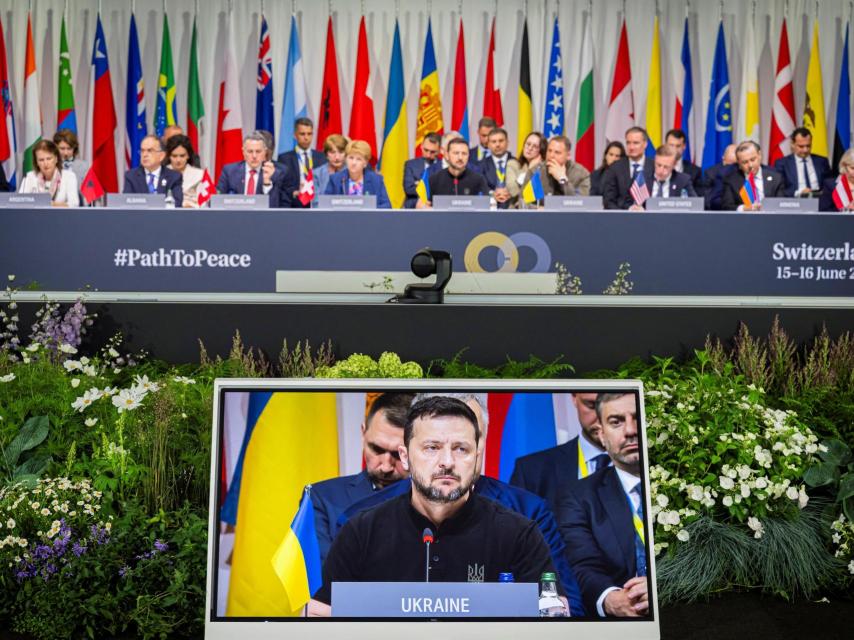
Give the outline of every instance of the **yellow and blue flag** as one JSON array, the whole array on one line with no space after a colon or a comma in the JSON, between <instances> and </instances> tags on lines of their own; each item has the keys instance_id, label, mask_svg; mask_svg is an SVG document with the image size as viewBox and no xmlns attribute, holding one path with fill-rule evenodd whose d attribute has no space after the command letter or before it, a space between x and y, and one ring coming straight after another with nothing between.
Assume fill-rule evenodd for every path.
<instances>
[{"instance_id":1,"label":"yellow and blue flag","mask_svg":"<svg viewBox=\"0 0 854 640\"><path fill-rule=\"evenodd\" d=\"M650 58L650 68L646 101L646 128L648 139L645 155L651 157L655 155L655 150L663 143L662 132L662 92L660 36L659 19L657 14L654 19L654 27L651 53Z\"/></svg>"},{"instance_id":2,"label":"yellow and blue flag","mask_svg":"<svg viewBox=\"0 0 854 640\"><path fill-rule=\"evenodd\" d=\"M529 181L525 185L522 190L523 199L526 203L531 204L543 199L544 197L544 191L539 170L537 170L532 175Z\"/></svg>"},{"instance_id":3,"label":"yellow and blue flag","mask_svg":"<svg viewBox=\"0 0 854 640\"><path fill-rule=\"evenodd\" d=\"M311 487L306 487L302 501L289 529L272 559L273 568L286 591L291 606L298 608L309 602L310 597L322 586L321 558L315 523L313 506L311 498Z\"/></svg>"},{"instance_id":4,"label":"yellow and blue flag","mask_svg":"<svg viewBox=\"0 0 854 640\"><path fill-rule=\"evenodd\" d=\"M430 165L425 163L425 167L419 181L416 185L416 192L422 202L429 202L431 198L429 183L429 169Z\"/></svg>"},{"instance_id":5,"label":"yellow and blue flag","mask_svg":"<svg viewBox=\"0 0 854 640\"><path fill-rule=\"evenodd\" d=\"M408 155L408 149L405 92L399 24L396 20L390 66L389 79L384 125L384 140L378 170L382 173L391 203L393 208L401 208L405 197L403 189L403 167Z\"/></svg>"}]
</instances>

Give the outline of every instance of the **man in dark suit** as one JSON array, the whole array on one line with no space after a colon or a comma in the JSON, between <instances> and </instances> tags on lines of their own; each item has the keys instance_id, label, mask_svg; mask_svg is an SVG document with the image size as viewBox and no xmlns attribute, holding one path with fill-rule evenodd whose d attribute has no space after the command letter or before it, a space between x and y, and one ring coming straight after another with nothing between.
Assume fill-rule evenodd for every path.
<instances>
[{"instance_id":1,"label":"man in dark suit","mask_svg":"<svg viewBox=\"0 0 854 640\"><path fill-rule=\"evenodd\" d=\"M470 148L470 156L472 164L478 164L488 157L490 153L488 142L489 135L492 130L497 127L496 121L490 117L483 117L479 120L477 132L479 140L479 144L475 145Z\"/></svg>"},{"instance_id":2,"label":"man in dark suit","mask_svg":"<svg viewBox=\"0 0 854 640\"><path fill-rule=\"evenodd\" d=\"M581 430L579 435L560 445L521 457L516 460L510 483L538 495L546 500L553 513L557 513L557 498L562 491L568 491L580 480L587 477L597 470L610 464L610 460L601 442L601 429L595 409L596 393L573 393L571 401L576 411Z\"/></svg>"},{"instance_id":3,"label":"man in dark suit","mask_svg":"<svg viewBox=\"0 0 854 640\"><path fill-rule=\"evenodd\" d=\"M488 134L488 141L489 155L480 161L481 172L484 176L496 202L498 209L508 209L511 196L506 185L507 162L514 157L508 150L508 136L506 130L496 127Z\"/></svg>"},{"instance_id":4,"label":"man in dark suit","mask_svg":"<svg viewBox=\"0 0 854 640\"><path fill-rule=\"evenodd\" d=\"M217 193L226 194L268 195L270 208L290 207L290 195L296 184L296 175L283 166L278 166L268 159L268 150L267 141L262 132L256 131L244 137L243 146L244 161L229 164L224 167L217 183Z\"/></svg>"},{"instance_id":5,"label":"man in dark suit","mask_svg":"<svg viewBox=\"0 0 854 640\"><path fill-rule=\"evenodd\" d=\"M123 193L140 194L162 194L171 193L176 208L181 208L183 204L182 174L161 165L165 155L160 138L155 135L148 135L141 140L140 147L140 165L126 172L123 189Z\"/></svg>"},{"instance_id":6,"label":"man in dark suit","mask_svg":"<svg viewBox=\"0 0 854 640\"><path fill-rule=\"evenodd\" d=\"M691 181L694 189L698 196L704 195L706 188L701 168L694 164L689 160L684 158L684 154L687 143L687 137L685 133L682 129L672 129L665 135L665 144L671 146L675 149L677 161L674 169L681 174L687 175Z\"/></svg>"},{"instance_id":7,"label":"man in dark suit","mask_svg":"<svg viewBox=\"0 0 854 640\"><path fill-rule=\"evenodd\" d=\"M814 192L820 192L826 179L832 177L833 172L826 157L811 153L812 135L810 131L802 126L794 130L790 137L791 146L793 153L777 160L773 168L784 177L785 185L785 196L790 197L807 197Z\"/></svg>"},{"instance_id":8,"label":"man in dark suit","mask_svg":"<svg viewBox=\"0 0 854 640\"><path fill-rule=\"evenodd\" d=\"M644 176L651 197L664 198L698 197L691 180L688 175L675 171L677 156L676 150L668 145L662 145L656 151L654 159L654 169L652 173L645 172ZM641 206L634 204L628 209L634 211L641 211L645 209Z\"/></svg>"},{"instance_id":9,"label":"man in dark suit","mask_svg":"<svg viewBox=\"0 0 854 640\"><path fill-rule=\"evenodd\" d=\"M720 210L723 187L723 179L731 173L737 170L737 166L735 153L736 145L731 143L725 149L720 163L714 165L704 172L705 191L704 196L706 210Z\"/></svg>"},{"instance_id":10,"label":"man in dark suit","mask_svg":"<svg viewBox=\"0 0 854 640\"><path fill-rule=\"evenodd\" d=\"M625 139L626 157L622 158L611 165L603 177L603 204L606 209L629 209L634 203L630 190L631 185L638 172L643 171L648 175L654 173L654 163L653 158L645 157L645 152L648 136L644 128L638 127L632 127L626 131Z\"/></svg>"},{"instance_id":11,"label":"man in dark suit","mask_svg":"<svg viewBox=\"0 0 854 640\"><path fill-rule=\"evenodd\" d=\"M314 509L315 523L322 562L324 560L337 530L336 523L341 515L348 506L397 481L408 475L401 464L398 449L403 443L403 431L413 394L397 393L385 393L375 399L361 428L365 469L357 474L335 478L312 485L310 493Z\"/></svg>"},{"instance_id":12,"label":"man in dark suit","mask_svg":"<svg viewBox=\"0 0 854 640\"><path fill-rule=\"evenodd\" d=\"M737 164L739 169L724 178L721 205L723 210L752 211L762 211L762 200L769 197L785 197L785 184L781 175L769 167L761 164L761 150L758 144L752 141L746 141L739 144L736 149ZM753 174L757 192L756 201L753 205L743 203L740 192L749 174Z\"/></svg>"},{"instance_id":13,"label":"man in dark suit","mask_svg":"<svg viewBox=\"0 0 854 640\"><path fill-rule=\"evenodd\" d=\"M425 169L437 164L442 138L438 133L431 132L426 134L421 145L421 156L407 160L404 165L404 173L403 184L405 195L404 208L414 208L419 197L416 188L423 175Z\"/></svg>"},{"instance_id":14,"label":"man in dark suit","mask_svg":"<svg viewBox=\"0 0 854 640\"><path fill-rule=\"evenodd\" d=\"M309 171L326 163L326 156L319 151L312 149L313 131L313 123L311 119L304 117L296 119L294 123L294 135L297 145L294 149L280 154L277 160L287 168L289 174L300 177L297 186L288 195L288 206L295 208L309 208L312 204L303 205L298 197Z\"/></svg>"},{"instance_id":15,"label":"man in dark suit","mask_svg":"<svg viewBox=\"0 0 854 640\"><path fill-rule=\"evenodd\" d=\"M580 585L585 607L590 615L628 617L647 616L649 609L646 570L648 553L645 546L646 530L644 522L645 499L641 481L636 397L634 393L604 393L597 396L596 407L602 429L602 440L614 463L613 467L605 467L579 483L573 490L560 496L558 522L565 540L570 561Z\"/></svg>"}]
</instances>

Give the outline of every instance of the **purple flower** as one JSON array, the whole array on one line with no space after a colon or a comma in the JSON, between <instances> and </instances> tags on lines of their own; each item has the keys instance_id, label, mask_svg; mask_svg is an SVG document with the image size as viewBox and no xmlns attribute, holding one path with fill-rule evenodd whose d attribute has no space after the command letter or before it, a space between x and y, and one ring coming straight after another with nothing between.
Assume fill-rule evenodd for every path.
<instances>
[{"instance_id":1,"label":"purple flower","mask_svg":"<svg viewBox=\"0 0 854 640\"><path fill-rule=\"evenodd\" d=\"M158 539L154 541L154 549L159 552L164 552L168 550L168 544Z\"/></svg>"},{"instance_id":2,"label":"purple flower","mask_svg":"<svg viewBox=\"0 0 854 640\"><path fill-rule=\"evenodd\" d=\"M45 545L38 545L33 552L33 557L37 559L46 559L52 556L52 550L49 546Z\"/></svg>"},{"instance_id":3,"label":"purple flower","mask_svg":"<svg viewBox=\"0 0 854 640\"><path fill-rule=\"evenodd\" d=\"M126 565L125 565L119 569L118 574L121 577L125 577L126 575L130 569L131 568Z\"/></svg>"},{"instance_id":4,"label":"purple flower","mask_svg":"<svg viewBox=\"0 0 854 640\"><path fill-rule=\"evenodd\" d=\"M88 547L78 541L72 545L72 551L76 557L79 557L86 553Z\"/></svg>"}]
</instances>

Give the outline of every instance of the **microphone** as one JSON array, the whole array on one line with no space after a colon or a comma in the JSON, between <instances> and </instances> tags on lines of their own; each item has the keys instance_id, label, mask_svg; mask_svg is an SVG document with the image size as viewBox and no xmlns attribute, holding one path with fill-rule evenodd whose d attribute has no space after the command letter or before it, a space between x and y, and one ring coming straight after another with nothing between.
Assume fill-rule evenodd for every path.
<instances>
[{"instance_id":1,"label":"microphone","mask_svg":"<svg viewBox=\"0 0 854 640\"><path fill-rule=\"evenodd\" d=\"M434 540L433 531L428 527L423 530L422 536L422 540L425 545L426 551L425 578L425 582L429 582L430 560L430 545Z\"/></svg>"}]
</instances>

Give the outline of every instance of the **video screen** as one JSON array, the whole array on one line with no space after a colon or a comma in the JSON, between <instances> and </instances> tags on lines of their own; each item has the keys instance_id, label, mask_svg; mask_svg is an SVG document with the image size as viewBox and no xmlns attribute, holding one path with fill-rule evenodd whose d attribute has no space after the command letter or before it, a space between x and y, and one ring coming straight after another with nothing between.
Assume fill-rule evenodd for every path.
<instances>
[{"instance_id":1,"label":"video screen","mask_svg":"<svg viewBox=\"0 0 854 640\"><path fill-rule=\"evenodd\" d=\"M656 621L648 478L640 383L622 381L569 389L574 383L525 383L455 384L421 381L386 381L343 389L327 381L289 388L286 380L267 387L234 385L221 380L216 413L209 588L209 622L268 621L315 623L331 620L362 622L386 620L449 621L519 620L563 622Z\"/></svg>"}]
</instances>

